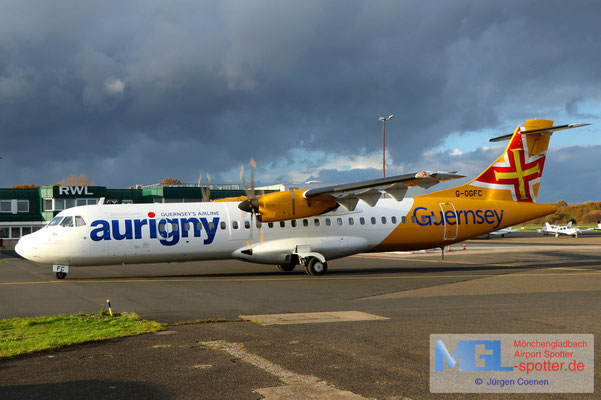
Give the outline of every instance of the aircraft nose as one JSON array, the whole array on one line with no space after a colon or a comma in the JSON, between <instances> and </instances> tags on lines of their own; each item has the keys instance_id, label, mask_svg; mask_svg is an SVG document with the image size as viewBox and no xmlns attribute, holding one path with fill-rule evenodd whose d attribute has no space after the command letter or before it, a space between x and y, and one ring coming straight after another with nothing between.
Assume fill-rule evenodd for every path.
<instances>
[{"instance_id":1,"label":"aircraft nose","mask_svg":"<svg viewBox=\"0 0 601 400\"><path fill-rule=\"evenodd\" d=\"M15 251L21 256L26 259L30 259L32 250L31 237L31 235L24 235L18 242L15 247Z\"/></svg>"}]
</instances>

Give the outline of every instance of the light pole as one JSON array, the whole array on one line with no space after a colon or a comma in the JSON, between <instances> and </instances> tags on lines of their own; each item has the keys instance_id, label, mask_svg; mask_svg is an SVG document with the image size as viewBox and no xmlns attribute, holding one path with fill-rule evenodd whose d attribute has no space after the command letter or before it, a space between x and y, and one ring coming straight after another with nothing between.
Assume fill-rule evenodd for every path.
<instances>
[{"instance_id":1,"label":"light pole","mask_svg":"<svg viewBox=\"0 0 601 400\"><path fill-rule=\"evenodd\" d=\"M393 118L394 116L393 114L386 117L379 117L379 120L381 120L383 124L383 178L385 178L385 122Z\"/></svg>"}]
</instances>

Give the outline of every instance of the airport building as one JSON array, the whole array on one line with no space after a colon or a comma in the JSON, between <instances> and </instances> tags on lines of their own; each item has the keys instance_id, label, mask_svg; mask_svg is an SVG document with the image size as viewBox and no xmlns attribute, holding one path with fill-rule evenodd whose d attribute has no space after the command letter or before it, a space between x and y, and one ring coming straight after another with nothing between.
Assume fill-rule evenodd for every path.
<instances>
[{"instance_id":1,"label":"airport building","mask_svg":"<svg viewBox=\"0 0 601 400\"><path fill-rule=\"evenodd\" d=\"M107 204L152 203L197 202L203 201L203 189L210 188L210 200L241 196L245 193L238 185L166 185L157 184L148 186L125 189L111 189L100 186L43 186L38 189L6 189L0 188L0 249L13 249L19 238L43 227L57 214L62 210L77 206L97 204L102 199Z\"/></svg>"}]
</instances>

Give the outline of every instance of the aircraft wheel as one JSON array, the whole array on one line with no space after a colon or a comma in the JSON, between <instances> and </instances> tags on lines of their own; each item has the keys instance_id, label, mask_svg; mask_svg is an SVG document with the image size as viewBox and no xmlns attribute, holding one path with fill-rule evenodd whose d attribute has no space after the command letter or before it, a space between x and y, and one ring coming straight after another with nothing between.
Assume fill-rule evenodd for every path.
<instances>
[{"instance_id":1,"label":"aircraft wheel","mask_svg":"<svg viewBox=\"0 0 601 400\"><path fill-rule=\"evenodd\" d=\"M56 278L59 279L65 279L67 275L65 272L57 272L56 274Z\"/></svg>"},{"instance_id":2,"label":"aircraft wheel","mask_svg":"<svg viewBox=\"0 0 601 400\"><path fill-rule=\"evenodd\" d=\"M327 272L327 263L325 262L322 263L318 258L313 257L306 263L305 267L306 271L309 275L319 276L322 275Z\"/></svg>"},{"instance_id":3,"label":"aircraft wheel","mask_svg":"<svg viewBox=\"0 0 601 400\"><path fill-rule=\"evenodd\" d=\"M290 272L294 270L296 266L297 265L289 264L280 264L279 266L278 264L278 269L283 272Z\"/></svg>"}]
</instances>

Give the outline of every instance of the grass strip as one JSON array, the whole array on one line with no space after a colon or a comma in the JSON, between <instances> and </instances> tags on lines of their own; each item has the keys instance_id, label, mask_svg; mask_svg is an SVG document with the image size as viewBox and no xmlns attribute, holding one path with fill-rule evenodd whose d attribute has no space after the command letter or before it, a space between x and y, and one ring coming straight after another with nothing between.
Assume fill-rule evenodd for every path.
<instances>
[{"instance_id":1,"label":"grass strip","mask_svg":"<svg viewBox=\"0 0 601 400\"><path fill-rule=\"evenodd\" d=\"M79 344L99 341L157 331L163 329L166 325L161 323L142 319L134 314L109 316L101 312L97 314L62 315L49 317L0 319L0 360L44 351L54 350Z\"/></svg>"}]
</instances>

